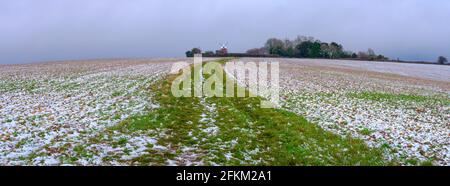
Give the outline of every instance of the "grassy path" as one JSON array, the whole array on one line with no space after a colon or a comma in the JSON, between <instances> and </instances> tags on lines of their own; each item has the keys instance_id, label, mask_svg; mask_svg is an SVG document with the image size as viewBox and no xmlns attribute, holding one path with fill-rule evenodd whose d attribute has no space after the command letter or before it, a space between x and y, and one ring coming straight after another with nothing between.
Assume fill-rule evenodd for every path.
<instances>
[{"instance_id":1,"label":"grassy path","mask_svg":"<svg viewBox=\"0 0 450 186\"><path fill-rule=\"evenodd\" d=\"M176 98L171 93L172 82L180 75L170 75L164 80L152 86L150 91L154 93L155 100L160 104L160 108L156 109L145 115L131 117L111 129L123 132L150 131L157 131L158 139L157 145L163 148L149 148L149 154L133 159L133 162L143 165L381 165L392 164L383 159L382 150L368 148L363 141L348 137L344 138L322 129L316 125L293 113L278 109L264 109L259 106L262 97L245 98L201 97ZM203 81L209 77L222 75L224 71L211 74L200 74ZM225 91L227 87L215 87ZM224 81L232 80L225 77ZM187 76L184 78L193 78L193 76ZM235 86L235 90L242 87Z\"/></svg>"}]
</instances>

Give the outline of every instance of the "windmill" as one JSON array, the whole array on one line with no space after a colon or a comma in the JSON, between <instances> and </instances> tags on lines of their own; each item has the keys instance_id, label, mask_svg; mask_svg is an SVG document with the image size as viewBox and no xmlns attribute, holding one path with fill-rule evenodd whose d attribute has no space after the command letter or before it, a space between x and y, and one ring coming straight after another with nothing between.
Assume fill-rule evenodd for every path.
<instances>
[{"instance_id":1,"label":"windmill","mask_svg":"<svg viewBox=\"0 0 450 186\"><path fill-rule=\"evenodd\" d=\"M219 43L220 47L219 50L216 51L216 53L220 55L224 55L228 54L228 46L227 48L228 42L227 42L224 44Z\"/></svg>"},{"instance_id":2,"label":"windmill","mask_svg":"<svg viewBox=\"0 0 450 186\"><path fill-rule=\"evenodd\" d=\"M221 45L220 49L224 49L225 48L226 50L228 43L227 41L225 44L219 43L220 47Z\"/></svg>"}]
</instances>

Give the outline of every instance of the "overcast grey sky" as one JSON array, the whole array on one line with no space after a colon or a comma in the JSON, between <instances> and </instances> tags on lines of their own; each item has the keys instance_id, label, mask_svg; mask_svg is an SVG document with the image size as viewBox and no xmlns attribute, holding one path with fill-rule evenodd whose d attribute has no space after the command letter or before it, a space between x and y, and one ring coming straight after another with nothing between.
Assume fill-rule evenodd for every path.
<instances>
[{"instance_id":1,"label":"overcast grey sky","mask_svg":"<svg viewBox=\"0 0 450 186\"><path fill-rule=\"evenodd\" d=\"M342 43L347 50L358 51L366 51L369 47L392 58L399 58L409 60L426 60L435 61L438 55L450 56L450 1L446 0L314 0L307 1L297 0L175 0L24 0L0 0L0 64L11 63L26 63L39 61L73 59L147 57L183 57L185 51L196 46L206 50L214 50L219 47L219 43L227 41L231 52L243 52L247 49L262 46L269 37L294 38L298 35L313 36L325 42L335 41Z\"/></svg>"}]
</instances>

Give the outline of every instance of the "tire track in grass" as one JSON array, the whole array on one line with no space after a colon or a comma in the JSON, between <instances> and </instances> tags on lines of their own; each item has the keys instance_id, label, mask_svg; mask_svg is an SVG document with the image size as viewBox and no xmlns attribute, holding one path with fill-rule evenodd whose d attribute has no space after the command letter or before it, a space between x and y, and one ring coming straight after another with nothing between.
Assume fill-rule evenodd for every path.
<instances>
[{"instance_id":1,"label":"tire track in grass","mask_svg":"<svg viewBox=\"0 0 450 186\"><path fill-rule=\"evenodd\" d=\"M198 97L184 97L176 98L171 95L171 85L178 75L168 75L168 77L160 82L150 87L150 92L154 93L155 100L160 104L160 108L153 111L143 116L135 116L124 121L112 130L118 130L131 132L143 130L149 130L156 131L157 139L157 145L162 148L148 148L149 155L143 156L133 159L133 162L142 165L193 165L200 164L200 159L197 154L200 154L198 146L199 124L204 108Z\"/></svg>"},{"instance_id":2,"label":"tire track in grass","mask_svg":"<svg viewBox=\"0 0 450 186\"><path fill-rule=\"evenodd\" d=\"M171 93L171 84L176 79L178 75L170 75L164 80L151 88L156 93L155 98L160 104L160 108L144 116L122 122L118 128L134 131L150 129L163 132L159 133L158 144L167 148L163 150L150 149L148 154L133 160L144 165L262 165L385 165L394 163L385 161L382 150L368 147L363 141L347 137L342 137L324 130L300 116L280 109L264 109L260 107L261 97L247 97L243 98L231 97L184 97L176 98ZM223 70L211 75L205 75L205 79L215 75L219 76L224 74ZM235 84L234 90L242 88ZM232 79L225 77L224 82ZM221 59L221 64L227 61ZM223 89L225 92L225 87L218 87ZM247 95L251 94L246 90Z\"/></svg>"}]
</instances>

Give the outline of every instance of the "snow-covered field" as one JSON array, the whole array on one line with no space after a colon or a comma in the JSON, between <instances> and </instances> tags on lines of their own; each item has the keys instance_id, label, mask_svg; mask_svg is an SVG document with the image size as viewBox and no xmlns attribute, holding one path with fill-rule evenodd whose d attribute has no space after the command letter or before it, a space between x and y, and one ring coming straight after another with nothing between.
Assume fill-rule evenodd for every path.
<instances>
[{"instance_id":1,"label":"snow-covered field","mask_svg":"<svg viewBox=\"0 0 450 186\"><path fill-rule=\"evenodd\" d=\"M342 135L349 135L363 139L371 146L386 148L386 158L395 158L408 164L427 161L440 165L450 165L450 66L353 61L302 59L272 59L280 62L280 81L283 108L305 116L310 120L317 123L326 129ZM245 61L262 61L258 59L245 59ZM269 58L263 61L271 61Z\"/></svg>"},{"instance_id":2,"label":"snow-covered field","mask_svg":"<svg viewBox=\"0 0 450 186\"><path fill-rule=\"evenodd\" d=\"M389 62L365 61L338 60L302 59L283 59L284 62L292 62L300 65L307 66L312 66L331 67L345 69L362 70L378 72L387 73L391 73L405 76L414 77L433 80L444 81L450 82L450 65L442 66L443 65L426 64L403 63Z\"/></svg>"},{"instance_id":3,"label":"snow-covered field","mask_svg":"<svg viewBox=\"0 0 450 186\"><path fill-rule=\"evenodd\" d=\"M118 60L116 61L57 62L25 65L6 65L0 67L0 165L56 165L71 164L86 165L119 164L119 160L126 160L143 153L148 143L154 143L157 141L145 135L128 136L118 133L104 133L105 129L114 125L127 117L159 106L152 101L147 89L154 82L163 77L162 75L168 71L171 65L170 60L155 61L137 60ZM106 139L95 141L93 139Z\"/></svg>"},{"instance_id":4,"label":"snow-covered field","mask_svg":"<svg viewBox=\"0 0 450 186\"><path fill-rule=\"evenodd\" d=\"M130 132L109 129L127 118L159 107L148 87L163 78L177 59L161 59L159 60L114 60L57 62L21 65L0 65L0 165L130 165L132 159L153 152L167 151L169 147L159 145L158 141L166 135L164 129ZM385 148L387 159L397 159L406 164L412 164L416 161L429 161L438 165L450 165L450 66L322 60L300 59L258 59L244 58L243 61L280 61L280 79L282 108L304 116L327 130L344 135L350 135L364 140L371 146ZM209 111L202 115L200 123L204 123L203 133L214 134L220 132L209 115L217 114L218 106L201 102ZM202 164L192 154L195 150L187 150L174 160L167 159L167 165L176 165L186 161L195 164Z\"/></svg>"}]
</instances>

